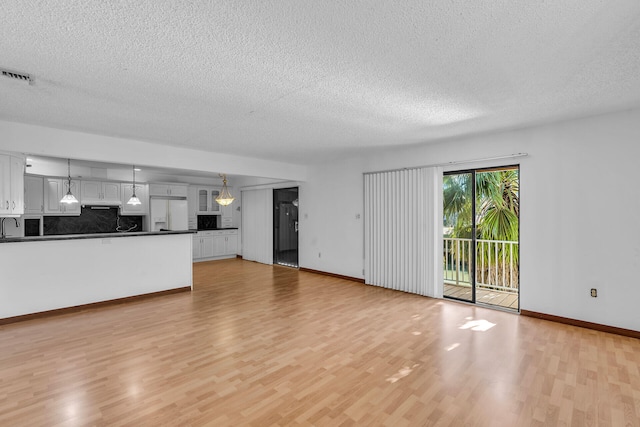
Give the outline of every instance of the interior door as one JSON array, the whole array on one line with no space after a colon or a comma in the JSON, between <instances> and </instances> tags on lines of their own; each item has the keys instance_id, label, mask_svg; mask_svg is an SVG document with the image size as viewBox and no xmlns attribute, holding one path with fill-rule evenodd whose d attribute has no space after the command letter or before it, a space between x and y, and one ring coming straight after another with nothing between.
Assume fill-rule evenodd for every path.
<instances>
[{"instance_id":1,"label":"interior door","mask_svg":"<svg viewBox=\"0 0 640 427\"><path fill-rule=\"evenodd\" d=\"M274 252L274 263L291 267L298 268L298 188L275 189L274 192Z\"/></svg>"}]
</instances>

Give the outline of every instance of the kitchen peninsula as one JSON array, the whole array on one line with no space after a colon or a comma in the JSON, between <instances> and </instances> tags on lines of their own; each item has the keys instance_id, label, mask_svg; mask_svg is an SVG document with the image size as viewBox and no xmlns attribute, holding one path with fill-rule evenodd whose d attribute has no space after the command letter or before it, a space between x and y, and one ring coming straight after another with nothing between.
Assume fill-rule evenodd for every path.
<instances>
[{"instance_id":1,"label":"kitchen peninsula","mask_svg":"<svg viewBox=\"0 0 640 427\"><path fill-rule=\"evenodd\" d=\"M0 239L0 268L2 275L0 286L0 323L14 317L159 292L183 289L188 290L192 285L192 231L162 231L155 232L106 233Z\"/></svg>"}]
</instances>

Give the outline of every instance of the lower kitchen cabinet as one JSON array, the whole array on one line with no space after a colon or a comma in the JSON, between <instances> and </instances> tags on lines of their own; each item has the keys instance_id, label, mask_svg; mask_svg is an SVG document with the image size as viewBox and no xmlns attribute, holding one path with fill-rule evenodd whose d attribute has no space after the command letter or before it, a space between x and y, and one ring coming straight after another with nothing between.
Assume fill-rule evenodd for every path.
<instances>
[{"instance_id":1,"label":"lower kitchen cabinet","mask_svg":"<svg viewBox=\"0 0 640 427\"><path fill-rule=\"evenodd\" d=\"M213 231L200 231L193 236L193 259L210 258L214 256L214 252Z\"/></svg>"},{"instance_id":2,"label":"lower kitchen cabinet","mask_svg":"<svg viewBox=\"0 0 640 427\"><path fill-rule=\"evenodd\" d=\"M214 247L213 236L205 236L201 239L203 239L201 249L201 257L204 258L209 258L214 256Z\"/></svg>"},{"instance_id":3,"label":"lower kitchen cabinet","mask_svg":"<svg viewBox=\"0 0 640 427\"><path fill-rule=\"evenodd\" d=\"M235 257L237 252L237 230L214 230L210 231L201 231L193 236L193 259L197 260Z\"/></svg>"},{"instance_id":4,"label":"lower kitchen cabinet","mask_svg":"<svg viewBox=\"0 0 640 427\"><path fill-rule=\"evenodd\" d=\"M215 231L214 240L213 247L214 245L214 256L231 255L236 255L237 249L237 230L226 230L222 231L218 230L220 231Z\"/></svg>"}]
</instances>

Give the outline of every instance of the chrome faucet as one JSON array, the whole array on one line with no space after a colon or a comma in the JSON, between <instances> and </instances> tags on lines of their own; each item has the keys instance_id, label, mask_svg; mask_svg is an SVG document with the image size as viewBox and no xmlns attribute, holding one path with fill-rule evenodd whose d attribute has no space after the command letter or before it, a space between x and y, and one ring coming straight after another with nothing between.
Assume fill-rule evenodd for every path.
<instances>
[{"instance_id":1,"label":"chrome faucet","mask_svg":"<svg viewBox=\"0 0 640 427\"><path fill-rule=\"evenodd\" d=\"M6 239L5 224L5 220L8 218L4 217L0 220L0 238L4 239L5 237ZM14 219L17 228L18 227L19 229L20 226L17 218L11 218Z\"/></svg>"}]
</instances>

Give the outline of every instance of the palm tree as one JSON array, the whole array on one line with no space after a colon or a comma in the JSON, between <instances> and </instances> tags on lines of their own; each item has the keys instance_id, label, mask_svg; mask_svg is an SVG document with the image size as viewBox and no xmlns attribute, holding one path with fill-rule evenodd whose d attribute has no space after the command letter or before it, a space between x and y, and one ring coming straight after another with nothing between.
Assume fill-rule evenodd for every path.
<instances>
[{"instance_id":1,"label":"palm tree","mask_svg":"<svg viewBox=\"0 0 640 427\"><path fill-rule=\"evenodd\" d=\"M480 240L499 241L518 241L519 229L519 169L504 169L476 173L476 238ZM473 231L471 198L472 190L471 174L458 174L454 175L446 175L443 180L443 193L444 225L450 230L447 237L470 239ZM509 245L478 245L477 256L487 262L483 266L476 265L476 275L482 283L510 283L517 286L518 276L518 251L503 253ZM488 266L508 257L513 261L514 269L493 269ZM453 257L465 256L454 252ZM470 260L463 260L464 265Z\"/></svg>"},{"instance_id":2,"label":"palm tree","mask_svg":"<svg viewBox=\"0 0 640 427\"><path fill-rule=\"evenodd\" d=\"M519 182L517 169L483 172L476 173L477 220L478 238L488 240L495 240L518 241L519 227Z\"/></svg>"}]
</instances>

